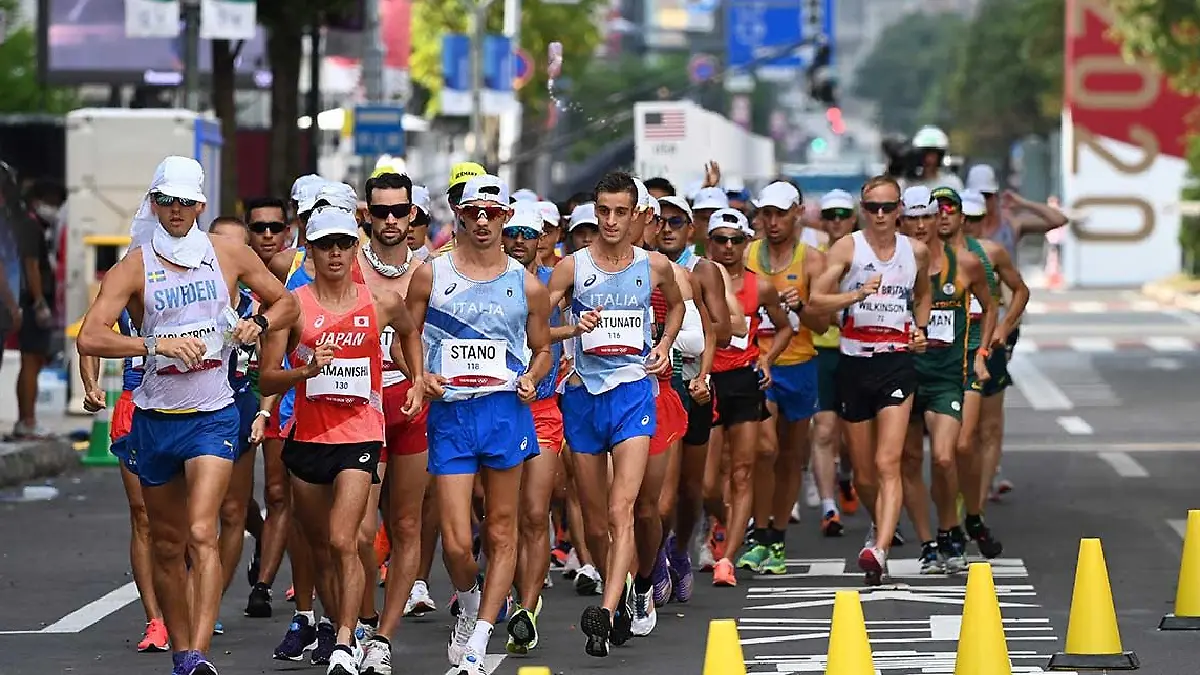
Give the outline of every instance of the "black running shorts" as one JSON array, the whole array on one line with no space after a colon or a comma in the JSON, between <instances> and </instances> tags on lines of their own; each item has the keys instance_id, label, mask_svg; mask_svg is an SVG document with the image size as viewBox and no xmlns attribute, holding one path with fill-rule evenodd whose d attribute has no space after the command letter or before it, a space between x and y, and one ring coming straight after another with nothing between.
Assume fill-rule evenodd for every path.
<instances>
[{"instance_id":1,"label":"black running shorts","mask_svg":"<svg viewBox=\"0 0 1200 675\"><path fill-rule=\"evenodd\" d=\"M281 454L285 466L292 475L307 483L321 485L328 485L334 482L338 474L344 471L364 471L371 475L373 483L378 483L377 470L383 442L371 442L340 444L326 444L296 441L288 438Z\"/></svg>"},{"instance_id":2,"label":"black running shorts","mask_svg":"<svg viewBox=\"0 0 1200 675\"><path fill-rule=\"evenodd\" d=\"M845 421L853 423L872 420L882 408L903 404L917 390L917 376L911 355L907 353L885 353L867 357L855 357L842 354L837 371L837 393L840 404L839 416Z\"/></svg>"},{"instance_id":3,"label":"black running shorts","mask_svg":"<svg viewBox=\"0 0 1200 675\"><path fill-rule=\"evenodd\" d=\"M749 366L725 372L712 372L711 377L716 419L714 426L729 426L742 423L763 421L770 417L767 411L765 393L760 387L760 374L755 370Z\"/></svg>"}]
</instances>

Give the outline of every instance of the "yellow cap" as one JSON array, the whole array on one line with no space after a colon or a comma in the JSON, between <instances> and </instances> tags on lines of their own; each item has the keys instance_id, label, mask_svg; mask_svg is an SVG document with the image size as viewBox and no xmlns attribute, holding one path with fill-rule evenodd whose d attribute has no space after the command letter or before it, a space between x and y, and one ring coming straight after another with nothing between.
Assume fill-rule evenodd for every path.
<instances>
[{"instance_id":1,"label":"yellow cap","mask_svg":"<svg viewBox=\"0 0 1200 675\"><path fill-rule=\"evenodd\" d=\"M387 173L401 174L402 172L398 170L393 166L389 165L383 165L376 168L369 178L374 178Z\"/></svg>"},{"instance_id":2,"label":"yellow cap","mask_svg":"<svg viewBox=\"0 0 1200 675\"><path fill-rule=\"evenodd\" d=\"M450 188L463 183L474 177L486 174L486 169L480 164L473 162L461 162L452 166L448 184Z\"/></svg>"}]
</instances>

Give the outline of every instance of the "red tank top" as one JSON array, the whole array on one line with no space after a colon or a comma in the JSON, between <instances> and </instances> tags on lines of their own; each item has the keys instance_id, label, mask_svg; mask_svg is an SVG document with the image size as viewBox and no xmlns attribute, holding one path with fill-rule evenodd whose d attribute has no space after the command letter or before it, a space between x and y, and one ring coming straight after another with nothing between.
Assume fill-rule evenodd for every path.
<instances>
[{"instance_id":1,"label":"red tank top","mask_svg":"<svg viewBox=\"0 0 1200 675\"><path fill-rule=\"evenodd\" d=\"M328 343L339 345L332 362L318 375L297 384L296 389L293 439L298 441L327 444L358 443L382 441L384 437L384 418L382 410L382 363L378 319L371 293L365 285L357 284L358 299L353 310L341 315L332 314L319 305L310 285L295 290L304 321L300 342L289 358L292 363L308 363L317 346Z\"/></svg>"},{"instance_id":2,"label":"red tank top","mask_svg":"<svg viewBox=\"0 0 1200 675\"><path fill-rule=\"evenodd\" d=\"M760 354L756 339L760 318L758 310L761 303L758 296L757 276L747 268L743 273L742 288L738 295L743 314L749 319L749 328L746 337L733 337L728 347L717 349L714 355L712 372L727 372L755 364Z\"/></svg>"},{"instance_id":3,"label":"red tank top","mask_svg":"<svg viewBox=\"0 0 1200 675\"><path fill-rule=\"evenodd\" d=\"M654 314L654 321L653 338L656 345L658 344L665 326L667 311L667 305L664 294L661 290L656 288L652 292L650 299L650 303ZM658 376L659 382L668 382L672 379L673 369L669 369L666 373Z\"/></svg>"}]
</instances>

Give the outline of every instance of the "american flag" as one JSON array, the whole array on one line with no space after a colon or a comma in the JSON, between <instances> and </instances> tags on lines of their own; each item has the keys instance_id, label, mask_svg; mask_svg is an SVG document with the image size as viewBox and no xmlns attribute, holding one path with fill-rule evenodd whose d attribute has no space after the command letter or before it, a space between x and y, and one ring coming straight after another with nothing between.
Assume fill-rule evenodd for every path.
<instances>
[{"instance_id":1,"label":"american flag","mask_svg":"<svg viewBox=\"0 0 1200 675\"><path fill-rule=\"evenodd\" d=\"M686 139L686 113L682 111L664 111L662 112L646 112L644 118L644 136L646 140L674 141Z\"/></svg>"}]
</instances>

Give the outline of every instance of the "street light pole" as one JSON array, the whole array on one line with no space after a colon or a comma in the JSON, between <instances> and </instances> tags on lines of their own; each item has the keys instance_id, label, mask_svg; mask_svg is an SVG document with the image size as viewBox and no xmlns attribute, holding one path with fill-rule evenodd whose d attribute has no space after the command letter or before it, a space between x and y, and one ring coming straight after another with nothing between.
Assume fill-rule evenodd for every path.
<instances>
[{"instance_id":1,"label":"street light pole","mask_svg":"<svg viewBox=\"0 0 1200 675\"><path fill-rule=\"evenodd\" d=\"M184 22L184 42L183 46L185 107L190 110L199 112L200 106L199 75L199 62L200 0L184 0L182 4L182 11Z\"/></svg>"},{"instance_id":2,"label":"street light pole","mask_svg":"<svg viewBox=\"0 0 1200 675\"><path fill-rule=\"evenodd\" d=\"M486 28L486 12L491 0L475 2L472 10L470 50L471 74L471 94L472 98L470 124L472 143L471 155L474 162L482 163L485 156L483 138L483 111L482 96L484 85L483 62L483 45Z\"/></svg>"},{"instance_id":3,"label":"street light pole","mask_svg":"<svg viewBox=\"0 0 1200 675\"><path fill-rule=\"evenodd\" d=\"M366 0L364 4L364 35L366 40L362 62L362 78L366 103L371 104L380 103L384 98L384 54L379 16L379 0ZM373 172L378 158L372 156L362 157L362 175L364 180Z\"/></svg>"}]
</instances>

